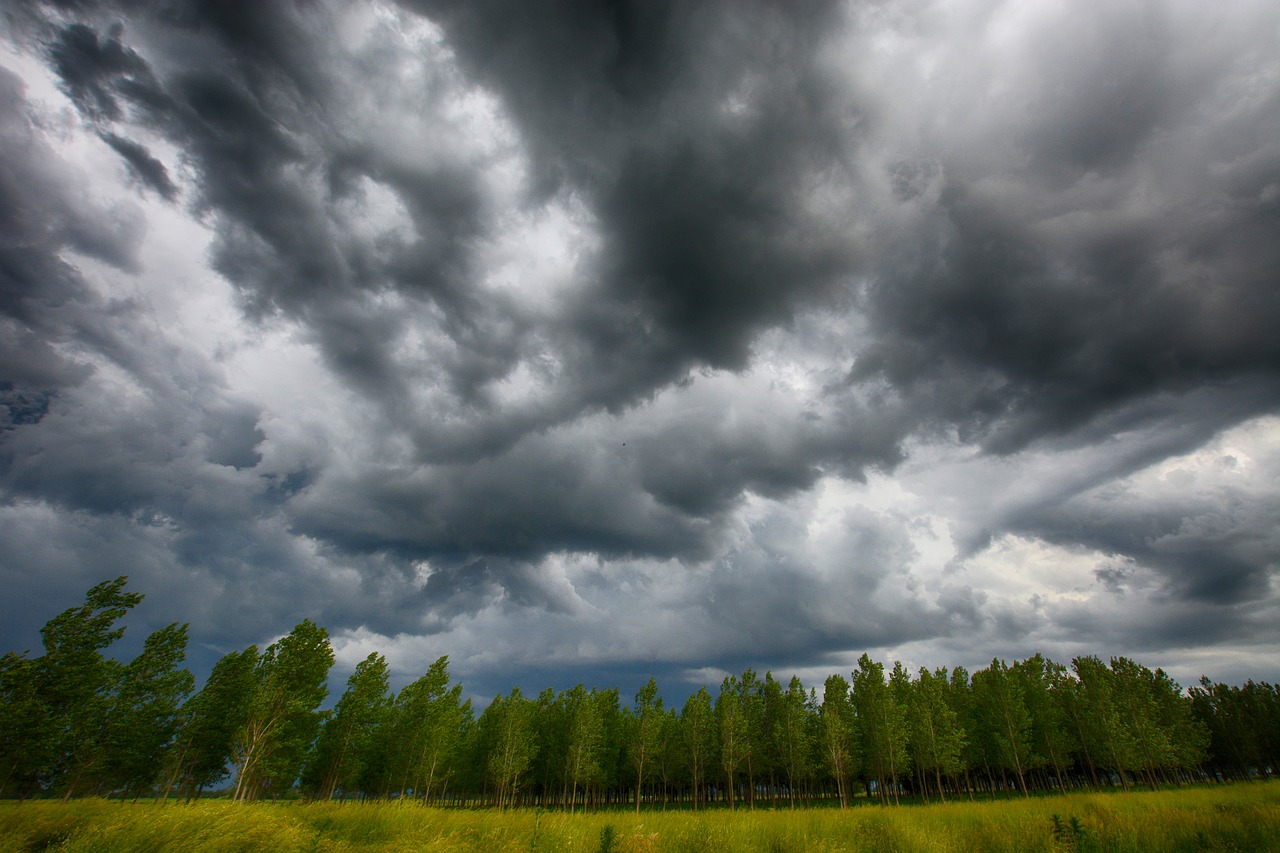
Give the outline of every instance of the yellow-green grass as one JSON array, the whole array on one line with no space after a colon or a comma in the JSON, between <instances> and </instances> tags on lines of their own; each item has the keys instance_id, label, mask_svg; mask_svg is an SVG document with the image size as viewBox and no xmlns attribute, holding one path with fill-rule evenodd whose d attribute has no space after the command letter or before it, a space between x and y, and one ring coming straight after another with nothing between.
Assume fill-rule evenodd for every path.
<instances>
[{"instance_id":1,"label":"yellow-green grass","mask_svg":"<svg viewBox=\"0 0 1280 853\"><path fill-rule=\"evenodd\" d=\"M666 812L577 814L529 811L441 810L409 804L238 804L208 801L190 805L129 804L92 800L63 804L44 801L0 804L0 853L48 849L75 852L140 853L146 851L326 853L390 853L394 851L570 851L590 853L603 849L606 834L615 853L836 851L924 853L1078 851L1129 853L1195 851L1280 851L1280 784L1254 784L1127 794L1075 794L1043 799L889 807L866 804L847 810Z\"/></svg>"}]
</instances>

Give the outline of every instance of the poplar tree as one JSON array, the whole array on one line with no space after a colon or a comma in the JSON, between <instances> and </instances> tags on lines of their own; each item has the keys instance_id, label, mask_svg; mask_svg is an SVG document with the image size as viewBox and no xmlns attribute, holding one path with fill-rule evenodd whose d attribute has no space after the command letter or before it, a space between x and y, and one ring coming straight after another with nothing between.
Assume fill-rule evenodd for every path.
<instances>
[{"instance_id":1,"label":"poplar tree","mask_svg":"<svg viewBox=\"0 0 1280 853\"><path fill-rule=\"evenodd\" d=\"M52 619L40 630L46 653L35 661L34 673L39 704L49 723L39 732L35 753L41 756L43 767L37 771L53 788L62 790L64 802L76 794L101 758L100 739L123 668L119 662L105 657L101 652L121 637L125 630L115 624L144 599L141 594L125 592L126 575L90 588L82 605L68 609Z\"/></svg>"},{"instance_id":2,"label":"poplar tree","mask_svg":"<svg viewBox=\"0 0 1280 853\"><path fill-rule=\"evenodd\" d=\"M922 774L932 774L940 799L945 803L945 788L942 777L958 774L963 768L963 752L966 741L965 733L949 700L949 683L947 671L944 667L932 673L922 666L912 687L908 710L909 740L914 761Z\"/></svg>"},{"instance_id":3,"label":"poplar tree","mask_svg":"<svg viewBox=\"0 0 1280 853\"><path fill-rule=\"evenodd\" d=\"M304 772L304 786L314 791L321 798L331 800L339 786L345 790L358 787L371 753L376 730L385 720L390 703L388 666L384 657L375 652L359 663L348 680L346 688L333 713L324 723L314 747L309 754Z\"/></svg>"},{"instance_id":4,"label":"poplar tree","mask_svg":"<svg viewBox=\"0 0 1280 853\"><path fill-rule=\"evenodd\" d=\"M579 784L596 779L601 772L600 761L604 731L602 708L595 691L588 693L581 684L562 695L567 710L568 734L567 746L564 754L566 791L570 811L575 811Z\"/></svg>"},{"instance_id":5,"label":"poplar tree","mask_svg":"<svg viewBox=\"0 0 1280 853\"><path fill-rule=\"evenodd\" d=\"M978 719L983 723L993 751L993 757L1000 767L1015 774L1020 789L1025 796L1029 796L1025 776L1031 757L1031 717L1027 709L1021 684L1002 660L994 659L989 667L974 674L972 683Z\"/></svg>"},{"instance_id":6,"label":"poplar tree","mask_svg":"<svg viewBox=\"0 0 1280 853\"><path fill-rule=\"evenodd\" d=\"M828 766L837 784L837 791L843 809L849 804L849 785L856 765L857 735L848 682L841 675L830 675L825 682L823 698L819 713L822 750Z\"/></svg>"},{"instance_id":7,"label":"poplar tree","mask_svg":"<svg viewBox=\"0 0 1280 853\"><path fill-rule=\"evenodd\" d=\"M327 694L326 678L335 660L326 630L305 618L289 634L268 648L258 661L256 669L256 689L250 703L246 722L238 736L235 748L237 779L233 797L236 801L256 799L264 793L278 793L290 787L298 775L306 754L316 736L323 716L318 709Z\"/></svg>"},{"instance_id":8,"label":"poplar tree","mask_svg":"<svg viewBox=\"0 0 1280 853\"><path fill-rule=\"evenodd\" d=\"M814 739L811 724L812 710L809 697L798 677L793 676L781 698L779 713L775 721L774 738L780 762L787 775L791 808L795 808L796 791L808 776L812 765Z\"/></svg>"},{"instance_id":9,"label":"poplar tree","mask_svg":"<svg viewBox=\"0 0 1280 853\"><path fill-rule=\"evenodd\" d=\"M176 786L184 797L191 798L228 776L236 737L246 724L250 705L257 688L256 672L259 652L255 644L245 649L228 653L215 664L203 688L184 703L178 715L178 735L168 758L169 780L164 786L164 797Z\"/></svg>"},{"instance_id":10,"label":"poplar tree","mask_svg":"<svg viewBox=\"0 0 1280 853\"><path fill-rule=\"evenodd\" d=\"M500 811L513 806L523 777L532 762L537 749L536 735L533 729L534 707L516 686L508 696L497 695L480 717L481 736L487 748L487 771L496 791L496 803Z\"/></svg>"},{"instance_id":11,"label":"poplar tree","mask_svg":"<svg viewBox=\"0 0 1280 853\"><path fill-rule=\"evenodd\" d=\"M714 707L719 739L720 766L724 771L730 811L735 809L735 791L738 773L745 762L749 749L749 723L743 706L739 680L734 676L728 676L723 680Z\"/></svg>"},{"instance_id":12,"label":"poplar tree","mask_svg":"<svg viewBox=\"0 0 1280 853\"><path fill-rule=\"evenodd\" d=\"M656 680L652 679L636 694L633 707L628 714L628 742L627 755L636 778L635 797L635 810L639 814L643 787L652 767L659 761L663 745L665 714L662 697L658 696Z\"/></svg>"},{"instance_id":13,"label":"poplar tree","mask_svg":"<svg viewBox=\"0 0 1280 853\"><path fill-rule=\"evenodd\" d=\"M425 674L403 689L397 699L400 720L391 730L397 742L392 748L404 754L400 790L410 786L425 803L438 788L442 790L452 775L465 729L472 717L471 702L461 698L462 685L449 683L448 656L442 656L433 663Z\"/></svg>"},{"instance_id":14,"label":"poplar tree","mask_svg":"<svg viewBox=\"0 0 1280 853\"><path fill-rule=\"evenodd\" d=\"M108 790L117 789L136 796L149 789L162 773L164 762L178 728L180 706L193 689L194 679L191 673L181 665L185 658L189 626L174 623L151 634L145 641L143 651L125 667L117 690L111 702L102 738L100 781Z\"/></svg>"},{"instance_id":15,"label":"poplar tree","mask_svg":"<svg viewBox=\"0 0 1280 853\"><path fill-rule=\"evenodd\" d=\"M863 753L871 776L877 781L877 790L883 801L885 791L891 788L895 803L898 802L898 777L906 763L907 733L904 709L899 705L885 680L883 665L863 653L852 675L852 701L862 740Z\"/></svg>"},{"instance_id":16,"label":"poplar tree","mask_svg":"<svg viewBox=\"0 0 1280 853\"><path fill-rule=\"evenodd\" d=\"M697 692L691 695L683 706L680 723L687 764L693 788L694 809L698 809L699 799L705 800L705 787L708 768L712 765L716 741L716 724L710 693L702 686Z\"/></svg>"}]
</instances>

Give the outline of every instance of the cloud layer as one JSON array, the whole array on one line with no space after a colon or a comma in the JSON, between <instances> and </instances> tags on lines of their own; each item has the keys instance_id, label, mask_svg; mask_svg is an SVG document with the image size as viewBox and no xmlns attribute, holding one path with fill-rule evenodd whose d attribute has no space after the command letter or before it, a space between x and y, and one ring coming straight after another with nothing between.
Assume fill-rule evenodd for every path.
<instances>
[{"instance_id":1,"label":"cloud layer","mask_svg":"<svg viewBox=\"0 0 1280 853\"><path fill-rule=\"evenodd\" d=\"M370 647L388 652L403 679L445 653L482 696L521 679L628 684L651 673L683 684L747 665L813 674L842 669L864 649L925 664L980 663L993 655L1131 653L1180 675L1276 677L1280 421L1280 84L1274 4L1242 1L1227 10L1125 1L1084 16L1064 3L621 3L120 3L6 3L7 39L0 54L0 510L8 648L33 645L38 625L96 580L125 572L148 595L143 621L191 620L199 666L227 649L276 636L305 615L329 626L349 667Z\"/></svg>"}]
</instances>

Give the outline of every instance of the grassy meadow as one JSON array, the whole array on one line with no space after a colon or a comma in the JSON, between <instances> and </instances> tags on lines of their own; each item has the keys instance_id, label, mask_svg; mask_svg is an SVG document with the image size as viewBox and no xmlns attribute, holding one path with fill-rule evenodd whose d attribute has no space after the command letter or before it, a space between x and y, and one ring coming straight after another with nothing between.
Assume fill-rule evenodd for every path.
<instances>
[{"instance_id":1,"label":"grassy meadow","mask_svg":"<svg viewBox=\"0 0 1280 853\"><path fill-rule=\"evenodd\" d=\"M886 851L944 853L1067 851L1142 851L1173 853L1180 851L1280 851L1280 785L1259 783L1123 795L1084 793L1026 800L883 807L864 802L848 810L736 811L568 814L536 811L441 810L408 804L237 804L214 800L187 805L85 800L64 804L47 801L0 804L0 853L43 850L139 853L145 851L325 853L390 853L394 851L541 851L679 853L781 853L785 851Z\"/></svg>"}]
</instances>

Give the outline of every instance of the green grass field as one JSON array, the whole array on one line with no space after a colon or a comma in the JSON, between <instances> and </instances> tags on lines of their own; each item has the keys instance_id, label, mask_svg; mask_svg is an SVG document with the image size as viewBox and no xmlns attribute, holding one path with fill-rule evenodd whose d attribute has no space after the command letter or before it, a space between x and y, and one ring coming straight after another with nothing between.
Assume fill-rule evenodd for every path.
<instances>
[{"instance_id":1,"label":"green grass field","mask_svg":"<svg viewBox=\"0 0 1280 853\"><path fill-rule=\"evenodd\" d=\"M867 803L848 810L670 812L581 814L440 810L405 804L237 804L209 801L191 805L129 804L103 801L3 803L0 807L0 852L45 850L138 853L154 851L372 853L407 851L542 851L680 853L782 853L786 851L887 851L945 853L1064 851L1150 851L1154 853L1189 851L1280 852L1280 784L1255 784L1131 794L1076 794L1038 799L922 806L882 807Z\"/></svg>"}]
</instances>

